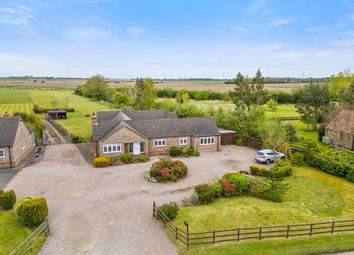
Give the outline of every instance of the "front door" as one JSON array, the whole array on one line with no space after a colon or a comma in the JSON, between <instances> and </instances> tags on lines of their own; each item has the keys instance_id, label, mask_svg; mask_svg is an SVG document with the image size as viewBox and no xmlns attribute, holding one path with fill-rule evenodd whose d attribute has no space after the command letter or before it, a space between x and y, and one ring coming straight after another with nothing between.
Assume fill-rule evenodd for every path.
<instances>
[{"instance_id":1,"label":"front door","mask_svg":"<svg viewBox=\"0 0 354 255\"><path fill-rule=\"evenodd\" d=\"M133 154L136 155L140 155L140 143L133 143Z\"/></svg>"}]
</instances>

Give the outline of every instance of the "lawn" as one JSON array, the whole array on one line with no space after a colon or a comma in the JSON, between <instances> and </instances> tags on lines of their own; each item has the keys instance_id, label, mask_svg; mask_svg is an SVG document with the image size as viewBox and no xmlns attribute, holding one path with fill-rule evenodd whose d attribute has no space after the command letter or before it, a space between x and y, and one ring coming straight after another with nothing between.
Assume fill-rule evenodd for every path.
<instances>
[{"instance_id":1,"label":"lawn","mask_svg":"<svg viewBox=\"0 0 354 255\"><path fill-rule=\"evenodd\" d=\"M49 108L56 108L71 107L75 108L75 112L68 113L68 120L58 120L57 122L72 134L83 137L85 139L90 139L92 131L91 126L91 119L85 115L98 111L111 109L111 107L108 103L94 101L74 94L72 90L33 89L0 88L0 117L7 111L10 115L16 112L21 112L32 113L33 104L37 104L42 107Z\"/></svg>"},{"instance_id":2,"label":"lawn","mask_svg":"<svg viewBox=\"0 0 354 255\"><path fill-rule=\"evenodd\" d=\"M175 222L178 226L184 229L183 219L187 219L189 223L191 232L233 228L241 227L282 225L300 223L317 222L344 219L354 219L354 184L347 181L308 167L296 167L294 175L287 179L291 187L289 192L282 203L275 203L251 197L237 197L226 199L221 199L214 203L207 205L195 207L186 207L181 209ZM257 249L264 247L271 246L271 242L281 242L285 244L281 249L295 249L293 253L287 250L277 251L281 254L302 254L301 252L296 250L296 245L291 243L296 241L289 239L290 243L286 240L266 240L261 243L255 242L259 246ZM232 245L235 248L235 244L226 244L212 249L219 250L219 254L229 254ZM350 246L346 237L343 237L346 249L354 249L354 242ZM197 247L192 249L191 254L198 254L204 247ZM329 237L319 237L319 242L327 242L323 240ZM247 242L241 242L241 244L247 246ZM349 236L353 239L354 234ZM185 250L180 246L181 251ZM270 252L265 254L275 254Z\"/></svg>"},{"instance_id":3,"label":"lawn","mask_svg":"<svg viewBox=\"0 0 354 255\"><path fill-rule=\"evenodd\" d=\"M6 211L1 211L0 214L0 255L8 254L13 250L24 240L31 234L32 230L23 226L15 217L12 212ZM36 254L39 250L45 239L44 237L40 237L33 241L33 252L29 254Z\"/></svg>"},{"instance_id":4,"label":"lawn","mask_svg":"<svg viewBox=\"0 0 354 255\"><path fill-rule=\"evenodd\" d=\"M275 111L267 110L266 112L266 116L271 118L276 117L298 117L300 116L295 107L293 104L279 104L278 106L277 104L277 108Z\"/></svg>"}]
</instances>

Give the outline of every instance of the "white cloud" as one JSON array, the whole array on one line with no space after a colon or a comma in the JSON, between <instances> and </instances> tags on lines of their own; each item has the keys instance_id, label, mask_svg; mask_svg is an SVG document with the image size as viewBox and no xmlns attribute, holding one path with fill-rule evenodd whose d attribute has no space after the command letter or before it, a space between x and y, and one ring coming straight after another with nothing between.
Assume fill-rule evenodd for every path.
<instances>
[{"instance_id":1,"label":"white cloud","mask_svg":"<svg viewBox=\"0 0 354 255\"><path fill-rule=\"evenodd\" d=\"M305 29L305 31L310 32L320 32L326 29L326 27L324 26L312 26L314 27L309 27Z\"/></svg>"},{"instance_id":2,"label":"white cloud","mask_svg":"<svg viewBox=\"0 0 354 255\"><path fill-rule=\"evenodd\" d=\"M329 56L333 54L333 53L332 51L324 50L320 50L316 52L313 54L314 59L315 58L319 58Z\"/></svg>"},{"instance_id":3,"label":"white cloud","mask_svg":"<svg viewBox=\"0 0 354 255\"><path fill-rule=\"evenodd\" d=\"M278 54L279 57L291 59L295 59L304 58L305 56L306 55L302 52L296 51L290 51L288 52L283 52Z\"/></svg>"},{"instance_id":4,"label":"white cloud","mask_svg":"<svg viewBox=\"0 0 354 255\"><path fill-rule=\"evenodd\" d=\"M20 5L13 5L15 6L7 7L0 7L0 24L13 26L24 27L28 27L30 23L34 18L34 11L33 9L26 6Z\"/></svg>"},{"instance_id":5,"label":"white cloud","mask_svg":"<svg viewBox=\"0 0 354 255\"><path fill-rule=\"evenodd\" d=\"M104 28L98 27L73 27L64 32L64 36L70 39L75 40L85 40L83 41L90 40L96 40L111 35L110 31Z\"/></svg>"},{"instance_id":6,"label":"white cloud","mask_svg":"<svg viewBox=\"0 0 354 255\"><path fill-rule=\"evenodd\" d=\"M129 33L134 36L139 36L145 33L145 30L142 28L137 27L133 26L132 26L128 28Z\"/></svg>"},{"instance_id":7,"label":"white cloud","mask_svg":"<svg viewBox=\"0 0 354 255\"><path fill-rule=\"evenodd\" d=\"M246 12L253 13L257 12L258 11L263 7L266 2L266 0L254 0L250 1L246 8Z\"/></svg>"},{"instance_id":8,"label":"white cloud","mask_svg":"<svg viewBox=\"0 0 354 255\"><path fill-rule=\"evenodd\" d=\"M293 22L293 20L284 18L277 18L279 19L275 19L271 22L270 23L271 26L283 26Z\"/></svg>"}]
</instances>

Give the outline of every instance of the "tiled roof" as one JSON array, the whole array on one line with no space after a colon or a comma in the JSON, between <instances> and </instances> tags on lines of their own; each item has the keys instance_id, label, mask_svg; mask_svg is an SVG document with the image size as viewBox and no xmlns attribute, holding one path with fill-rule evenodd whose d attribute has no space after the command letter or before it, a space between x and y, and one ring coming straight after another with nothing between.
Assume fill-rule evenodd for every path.
<instances>
[{"instance_id":1,"label":"tiled roof","mask_svg":"<svg viewBox=\"0 0 354 255\"><path fill-rule=\"evenodd\" d=\"M0 147L4 147L13 146L18 128L21 118L20 116L17 116L13 117L0 117Z\"/></svg>"}]
</instances>

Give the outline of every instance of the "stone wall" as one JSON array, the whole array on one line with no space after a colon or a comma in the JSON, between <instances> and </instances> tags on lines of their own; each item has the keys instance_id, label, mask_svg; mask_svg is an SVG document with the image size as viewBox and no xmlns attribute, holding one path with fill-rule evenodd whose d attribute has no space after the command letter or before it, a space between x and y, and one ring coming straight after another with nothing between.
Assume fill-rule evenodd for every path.
<instances>
[{"instance_id":1,"label":"stone wall","mask_svg":"<svg viewBox=\"0 0 354 255\"><path fill-rule=\"evenodd\" d=\"M332 129L326 129L326 136L330 137L332 146L333 145L336 146L349 150L353 150L354 144L353 146L354 140L354 135L342 133Z\"/></svg>"}]
</instances>

